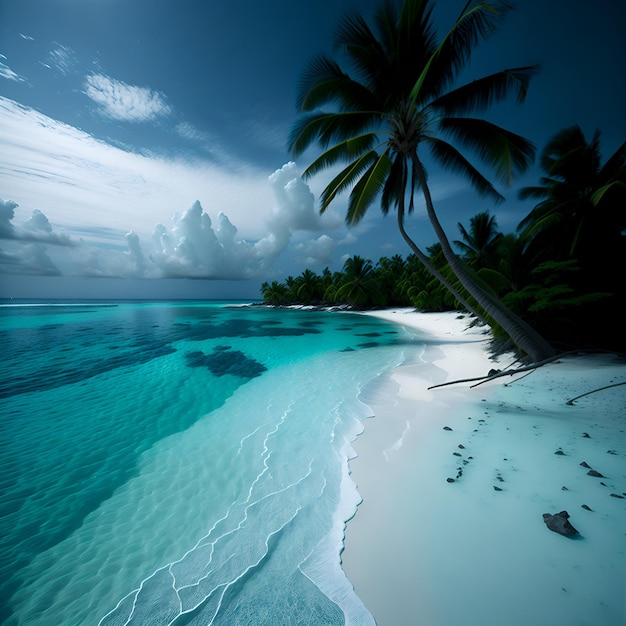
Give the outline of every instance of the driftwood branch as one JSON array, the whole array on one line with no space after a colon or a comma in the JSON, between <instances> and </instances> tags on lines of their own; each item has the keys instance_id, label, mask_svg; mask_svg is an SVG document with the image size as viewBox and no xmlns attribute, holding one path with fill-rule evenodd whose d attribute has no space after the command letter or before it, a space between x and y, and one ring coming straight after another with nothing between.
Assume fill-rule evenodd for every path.
<instances>
[{"instance_id":1,"label":"driftwood branch","mask_svg":"<svg viewBox=\"0 0 626 626\"><path fill-rule=\"evenodd\" d=\"M450 381L429 387L428 388L429 390L460 383L475 382L476 384L471 387L475 387L486 382L505 376L512 376L520 373L531 372L542 366L555 361L569 354L578 353L580 351L573 351L559 354L539 362L535 363L512 370L503 370L491 375L479 377Z\"/></svg>"},{"instance_id":2,"label":"driftwood branch","mask_svg":"<svg viewBox=\"0 0 626 626\"><path fill-rule=\"evenodd\" d=\"M583 397L591 394L597 392L618 386L622 385L626 385L626 381L617 383L601 387L587 392L579 395L571 399L566 402L567 405L573 405L576 400Z\"/></svg>"}]
</instances>

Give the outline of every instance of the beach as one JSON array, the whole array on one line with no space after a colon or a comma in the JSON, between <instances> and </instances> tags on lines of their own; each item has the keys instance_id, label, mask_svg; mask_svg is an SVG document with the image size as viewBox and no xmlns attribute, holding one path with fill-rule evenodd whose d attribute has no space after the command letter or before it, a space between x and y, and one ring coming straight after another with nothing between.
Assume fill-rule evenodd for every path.
<instances>
[{"instance_id":1,"label":"beach","mask_svg":"<svg viewBox=\"0 0 626 626\"><path fill-rule=\"evenodd\" d=\"M403 364L389 373L386 389L395 391L369 401L374 418L366 420L364 433L353 443L356 456L351 462L352 477L363 500L347 527L342 564L356 591L380 626L423 624L429 626L467 625L588 624L617 626L625 623L626 560L625 553L626 511L626 386L618 386L582 397L569 406L566 401L594 389L626 380L625 362L614 355L569 356L525 374L499 378L480 386L464 383L428 390L434 384L486 375L491 368L504 369L516 360L510 353L493 360L489 351L490 335L481 327L469 328L470 317L452 313L422 313L401 309L371 313L383 319L430 333L438 341L426 347L419 363ZM567 511L578 534L570 538L549 530L542 516Z\"/></svg>"}]
</instances>

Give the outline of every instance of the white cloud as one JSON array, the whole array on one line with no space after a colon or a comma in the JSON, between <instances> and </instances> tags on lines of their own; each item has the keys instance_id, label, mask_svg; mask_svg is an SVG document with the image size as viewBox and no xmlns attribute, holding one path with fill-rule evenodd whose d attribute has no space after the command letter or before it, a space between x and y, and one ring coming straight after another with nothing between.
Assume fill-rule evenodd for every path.
<instances>
[{"instance_id":1,"label":"white cloud","mask_svg":"<svg viewBox=\"0 0 626 626\"><path fill-rule=\"evenodd\" d=\"M0 62L0 77L17 82L26 82L26 78L18 74L12 70L9 66L2 62Z\"/></svg>"},{"instance_id":2,"label":"white cloud","mask_svg":"<svg viewBox=\"0 0 626 626\"><path fill-rule=\"evenodd\" d=\"M78 60L74 50L67 46L54 42L56 47L50 51L45 61L42 63L45 67L58 70L62 75L69 75L75 70L78 65Z\"/></svg>"},{"instance_id":3,"label":"white cloud","mask_svg":"<svg viewBox=\"0 0 626 626\"><path fill-rule=\"evenodd\" d=\"M214 222L198 200L192 203L185 212L174 214L169 228L159 222L155 225L150 239L144 243L133 229L118 241L118 249L94 244L83 240L78 242L55 230L45 214L37 208L21 226L14 225L14 215L18 205L12 201L0 201L0 236L11 243L13 249L0 255L0 273L53 275L57 274L92 277L153 278L198 278L220 280L239 280L261 277L285 250L295 233L301 236L313 228L321 230L323 221L314 213L312 193L300 178L295 164L289 163L267 178L274 192L275 200L266 223L265 235L255 240L247 240L240 237L237 228L223 212L219 212ZM327 262L341 241L323 235L308 244L301 243L296 246L301 255ZM44 244L56 244L56 253Z\"/></svg>"},{"instance_id":4,"label":"white cloud","mask_svg":"<svg viewBox=\"0 0 626 626\"><path fill-rule=\"evenodd\" d=\"M0 96L0 197L13 198L23 207L41 208L52 223L58 224L65 231L102 243L112 242L111 237L121 237L132 228L142 237L148 236L156 222L168 223L173 213L197 198L206 206L225 213L238 225L241 236L247 239L258 239L266 233L265 223L272 205L272 193L267 184L267 172L230 159L225 167L210 160L174 158L139 154L112 146L81 131Z\"/></svg>"},{"instance_id":5,"label":"white cloud","mask_svg":"<svg viewBox=\"0 0 626 626\"><path fill-rule=\"evenodd\" d=\"M287 163L270 175L241 163L227 169L207 160L184 160L137 154L117 148L6 99L0 98L0 194L19 201L20 207L10 199L0 203L0 234L7 242L0 263L0 272L29 274L59 272L64 276L239 279L263 278L282 254L287 264L294 259L312 259L328 265L335 248L346 241L342 217L328 213L320 217L311 188L302 181L295 163ZM174 212L189 202L189 209L179 214Z\"/></svg>"},{"instance_id":6,"label":"white cloud","mask_svg":"<svg viewBox=\"0 0 626 626\"><path fill-rule=\"evenodd\" d=\"M176 125L175 129L178 135L183 138L197 143L202 144L209 142L211 138L209 134L198 129L188 122L182 122Z\"/></svg>"},{"instance_id":7,"label":"white cloud","mask_svg":"<svg viewBox=\"0 0 626 626\"><path fill-rule=\"evenodd\" d=\"M300 261L304 266L312 268L317 268L329 265L334 257L336 251L338 247L356 243L357 239L351 232L345 236L340 238L334 238L324 234L315 239L298 243L294 247Z\"/></svg>"},{"instance_id":8,"label":"white cloud","mask_svg":"<svg viewBox=\"0 0 626 626\"><path fill-rule=\"evenodd\" d=\"M149 88L130 85L101 74L91 74L85 79L84 88L84 93L98 105L100 113L106 117L116 120L134 122L144 122L153 121L159 118L168 116L171 112L171 108L166 102L162 94Z\"/></svg>"},{"instance_id":9,"label":"white cloud","mask_svg":"<svg viewBox=\"0 0 626 626\"><path fill-rule=\"evenodd\" d=\"M62 246L71 246L75 244L68 235L54 231L47 218L40 210L36 209L32 211L32 215L20 226L16 227L13 223L15 211L19 205L15 202L11 200L5 201L0 198L0 239L24 241L39 243L47 243Z\"/></svg>"},{"instance_id":10,"label":"white cloud","mask_svg":"<svg viewBox=\"0 0 626 626\"><path fill-rule=\"evenodd\" d=\"M283 224L291 230L305 230L318 231L323 228L322 218L315 209L315 198L307 184L301 179L295 163L289 162L270 176L269 180L277 201L270 214L270 220L278 224Z\"/></svg>"},{"instance_id":11,"label":"white cloud","mask_svg":"<svg viewBox=\"0 0 626 626\"><path fill-rule=\"evenodd\" d=\"M5 201L0 198L0 239L15 239L15 230L12 221L14 218L15 209L19 206L17 203L11 200Z\"/></svg>"}]
</instances>

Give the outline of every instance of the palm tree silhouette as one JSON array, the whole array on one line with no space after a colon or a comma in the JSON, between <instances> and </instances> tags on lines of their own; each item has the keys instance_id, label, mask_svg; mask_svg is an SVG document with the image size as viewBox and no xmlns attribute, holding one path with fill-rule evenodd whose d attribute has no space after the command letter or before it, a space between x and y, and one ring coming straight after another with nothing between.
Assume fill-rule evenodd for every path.
<instances>
[{"instance_id":1,"label":"palm tree silhouette","mask_svg":"<svg viewBox=\"0 0 626 626\"><path fill-rule=\"evenodd\" d=\"M346 68L325 54L314 58L302 74L297 101L302 113L291 130L289 145L295 157L317 142L325 150L304 172L306 178L339 163L349 163L331 181L320 195L322 213L340 193L350 190L346 218L349 226L359 222L378 197L384 214L395 208L400 232L415 255L469 309L484 319L483 312L512 338L515 344L536 362L554 354L553 348L532 328L476 283L467 267L456 256L434 210L424 159L426 150L439 165L468 179L476 191L497 201L503 199L490 182L471 164L458 148L470 148L505 181L526 169L534 156L534 147L527 140L487 121L465 115L481 111L512 93L522 102L536 66L507 69L458 87L453 86L478 42L493 33L499 17L506 12L507 4L498 0L492 5L468 1L448 34L438 42L432 18L431 0L405 0L401 6L384 1L375 12L372 28L360 14L349 15L340 24L334 39ZM422 194L430 220L446 258L456 277L479 306L474 306L461 296L421 251L405 230L405 216L413 211L417 191Z\"/></svg>"}]
</instances>

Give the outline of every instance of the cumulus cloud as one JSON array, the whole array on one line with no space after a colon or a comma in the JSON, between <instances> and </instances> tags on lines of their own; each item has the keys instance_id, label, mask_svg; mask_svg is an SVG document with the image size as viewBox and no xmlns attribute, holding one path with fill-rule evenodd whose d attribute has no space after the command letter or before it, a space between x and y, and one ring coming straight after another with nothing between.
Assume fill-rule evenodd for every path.
<instances>
[{"instance_id":1,"label":"cumulus cloud","mask_svg":"<svg viewBox=\"0 0 626 626\"><path fill-rule=\"evenodd\" d=\"M295 162L289 162L270 176L269 181L275 196L276 202L270 214L270 223L277 227L283 226L292 231L297 230L303 230L318 231L322 229L322 218L315 209L315 198L308 185L300 178Z\"/></svg>"},{"instance_id":2,"label":"cumulus cloud","mask_svg":"<svg viewBox=\"0 0 626 626\"><path fill-rule=\"evenodd\" d=\"M11 239L15 238L15 230L12 221L14 217L15 210L18 206L18 204L12 200L4 201L0 198L0 239Z\"/></svg>"},{"instance_id":3,"label":"cumulus cloud","mask_svg":"<svg viewBox=\"0 0 626 626\"><path fill-rule=\"evenodd\" d=\"M73 246L75 244L68 235L54 231L46 216L38 209L34 209L30 217L20 225L16 226L13 222L15 213L15 209L19 206L16 202L9 200L5 201L0 198L0 239L17 240L39 243L46 243L61 246Z\"/></svg>"},{"instance_id":4,"label":"cumulus cloud","mask_svg":"<svg viewBox=\"0 0 626 626\"><path fill-rule=\"evenodd\" d=\"M100 113L104 116L114 120L134 122L144 122L153 121L159 118L168 116L171 112L170 106L166 103L165 98L162 94L149 88L130 85L101 74L91 74L85 79L84 88L84 93L98 105Z\"/></svg>"},{"instance_id":5,"label":"cumulus cloud","mask_svg":"<svg viewBox=\"0 0 626 626\"><path fill-rule=\"evenodd\" d=\"M24 245L16 252L7 252L0 259L0 272L51 275L55 273L92 277L159 278L197 278L219 280L243 280L262 276L285 250L295 236L303 237L330 227L315 211L313 194L302 180L294 163L288 163L268 177L268 181L274 193L274 203L268 214L265 236L252 240L242 238L237 228L221 210L213 221L197 199L182 213L175 213L169 227L160 222L155 225L150 239L144 242L135 231L130 230L116 248L75 240L54 230L45 214L37 209L19 226L14 225L14 213L18 205L12 201L0 201L0 237ZM342 240L323 235L307 243L300 242L295 246L301 256L327 263ZM54 254L44 244L56 244L57 248L73 246L68 250Z\"/></svg>"},{"instance_id":6,"label":"cumulus cloud","mask_svg":"<svg viewBox=\"0 0 626 626\"><path fill-rule=\"evenodd\" d=\"M344 237L334 238L324 234L315 239L298 243L294 247L301 263L308 267L322 266L329 265L334 256L335 252L339 246L343 246L356 242L357 238L353 235L349 233Z\"/></svg>"}]
</instances>

